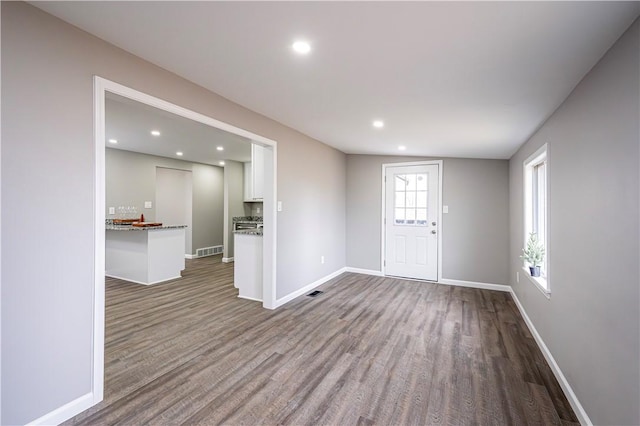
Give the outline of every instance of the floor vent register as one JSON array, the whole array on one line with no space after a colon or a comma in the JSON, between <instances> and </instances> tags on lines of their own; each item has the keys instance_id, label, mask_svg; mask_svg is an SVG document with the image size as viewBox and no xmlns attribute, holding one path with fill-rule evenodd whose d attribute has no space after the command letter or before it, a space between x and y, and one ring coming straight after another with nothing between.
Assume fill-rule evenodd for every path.
<instances>
[{"instance_id":1,"label":"floor vent register","mask_svg":"<svg viewBox=\"0 0 640 426\"><path fill-rule=\"evenodd\" d=\"M323 292L318 290L314 291L308 294L307 296L312 297L317 297L319 295L323 294Z\"/></svg>"}]
</instances>

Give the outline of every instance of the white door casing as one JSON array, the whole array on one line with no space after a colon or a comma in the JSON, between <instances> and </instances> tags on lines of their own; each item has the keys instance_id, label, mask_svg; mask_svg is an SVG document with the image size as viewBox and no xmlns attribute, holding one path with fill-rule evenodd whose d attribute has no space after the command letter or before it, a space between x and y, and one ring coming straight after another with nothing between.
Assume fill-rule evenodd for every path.
<instances>
[{"instance_id":1,"label":"white door casing","mask_svg":"<svg viewBox=\"0 0 640 426\"><path fill-rule=\"evenodd\" d=\"M274 309L279 306L276 299L277 215L276 209L277 191L277 142L155 97L98 76L94 76L94 150L95 154L94 197L94 253L93 329L91 393L88 399L79 398L77 405L70 406L62 412L56 410L57 415L55 423L60 423L103 400L104 395L105 295L105 194L106 190L105 179L105 101L106 93L110 92L178 115L252 140L263 145L265 158L264 216L265 230L263 238L263 308Z\"/></svg>"},{"instance_id":2,"label":"white door casing","mask_svg":"<svg viewBox=\"0 0 640 426\"><path fill-rule=\"evenodd\" d=\"M440 200L439 164L420 164L416 165L385 166L384 228L385 236L384 262L383 267L385 275L387 275L434 281L438 281Z\"/></svg>"}]
</instances>

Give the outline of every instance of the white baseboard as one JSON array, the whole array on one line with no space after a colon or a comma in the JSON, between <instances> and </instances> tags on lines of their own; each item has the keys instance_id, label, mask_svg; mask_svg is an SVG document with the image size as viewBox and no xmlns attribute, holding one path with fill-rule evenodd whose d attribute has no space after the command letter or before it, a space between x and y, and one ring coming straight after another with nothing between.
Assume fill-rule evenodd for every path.
<instances>
[{"instance_id":1,"label":"white baseboard","mask_svg":"<svg viewBox=\"0 0 640 426\"><path fill-rule=\"evenodd\" d=\"M234 257L227 258L223 257L222 260L223 263L229 263L234 262Z\"/></svg>"},{"instance_id":2,"label":"white baseboard","mask_svg":"<svg viewBox=\"0 0 640 426\"><path fill-rule=\"evenodd\" d=\"M456 280L443 278L438 281L439 285L440 284L450 285L483 289L500 291L507 292L511 292L511 286L507 285L477 282L460 280Z\"/></svg>"},{"instance_id":3,"label":"white baseboard","mask_svg":"<svg viewBox=\"0 0 640 426\"><path fill-rule=\"evenodd\" d=\"M65 421L86 410L100 401L94 401L93 393L90 392L34 420L28 423L29 426L44 425L57 425Z\"/></svg>"},{"instance_id":4,"label":"white baseboard","mask_svg":"<svg viewBox=\"0 0 640 426\"><path fill-rule=\"evenodd\" d=\"M195 255L189 254L185 254L185 259L187 259L191 260L197 258L197 256Z\"/></svg>"},{"instance_id":5,"label":"white baseboard","mask_svg":"<svg viewBox=\"0 0 640 426\"><path fill-rule=\"evenodd\" d=\"M253 298L239 295L236 297L243 299L252 301L261 302L262 304L263 300L261 299Z\"/></svg>"},{"instance_id":6,"label":"white baseboard","mask_svg":"<svg viewBox=\"0 0 640 426\"><path fill-rule=\"evenodd\" d=\"M328 281L345 272L346 272L347 268L345 267L334 272L319 279L300 289L291 293L288 295L276 300L274 309L310 291L324 283Z\"/></svg>"},{"instance_id":7,"label":"white baseboard","mask_svg":"<svg viewBox=\"0 0 640 426\"><path fill-rule=\"evenodd\" d=\"M561 370L548 348L534 326L512 288L511 287L510 292L517 307L524 320L546 360L564 392L581 425L593 425L587 414Z\"/></svg>"},{"instance_id":8,"label":"white baseboard","mask_svg":"<svg viewBox=\"0 0 640 426\"><path fill-rule=\"evenodd\" d=\"M346 272L362 274L376 276L384 276L384 274L380 271L365 269L360 268L346 267Z\"/></svg>"}]
</instances>

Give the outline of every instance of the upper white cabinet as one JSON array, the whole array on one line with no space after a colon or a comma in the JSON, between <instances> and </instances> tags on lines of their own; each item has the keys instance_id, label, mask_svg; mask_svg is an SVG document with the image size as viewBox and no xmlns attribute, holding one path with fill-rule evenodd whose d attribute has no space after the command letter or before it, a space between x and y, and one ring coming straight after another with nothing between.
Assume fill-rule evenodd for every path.
<instances>
[{"instance_id":1,"label":"upper white cabinet","mask_svg":"<svg viewBox=\"0 0 640 426\"><path fill-rule=\"evenodd\" d=\"M244 201L246 202L263 201L264 193L264 147L256 144L252 144L252 161L250 162L244 163Z\"/></svg>"}]
</instances>

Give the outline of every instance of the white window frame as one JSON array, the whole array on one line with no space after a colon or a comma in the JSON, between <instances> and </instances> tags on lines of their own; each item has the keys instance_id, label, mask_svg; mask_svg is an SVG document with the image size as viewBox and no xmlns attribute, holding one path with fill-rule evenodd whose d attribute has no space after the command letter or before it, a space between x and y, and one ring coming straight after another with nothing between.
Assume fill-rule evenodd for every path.
<instances>
[{"instance_id":1,"label":"white window frame","mask_svg":"<svg viewBox=\"0 0 640 426\"><path fill-rule=\"evenodd\" d=\"M528 239L531 232L534 232L534 220L535 216L534 209L534 204L540 203L534 196L534 191L538 193L537 189L538 182L534 179L536 166L544 164L545 173L544 186L542 189L544 196L544 235L542 235L545 251L544 265L540 277L532 277L527 264L523 260L522 269L526 277L548 298L550 298L551 289L550 284L550 273L549 234L549 168L548 144L544 144L532 154L523 162L524 204L524 245Z\"/></svg>"}]
</instances>

